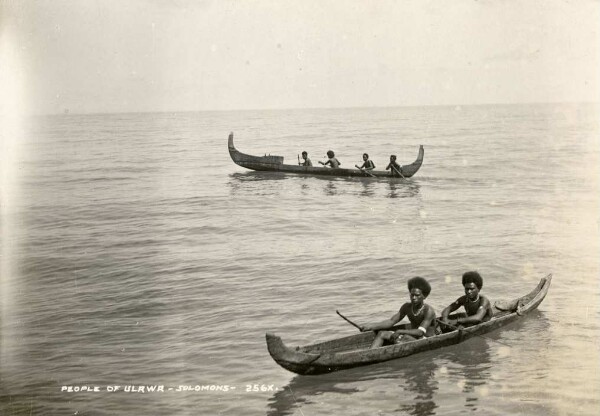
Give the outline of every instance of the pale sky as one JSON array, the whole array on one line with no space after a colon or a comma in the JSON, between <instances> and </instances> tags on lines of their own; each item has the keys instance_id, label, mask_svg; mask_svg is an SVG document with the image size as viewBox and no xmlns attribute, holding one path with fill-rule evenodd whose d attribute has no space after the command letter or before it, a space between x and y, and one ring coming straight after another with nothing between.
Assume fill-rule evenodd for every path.
<instances>
[{"instance_id":1,"label":"pale sky","mask_svg":"<svg viewBox=\"0 0 600 416\"><path fill-rule=\"evenodd\" d=\"M484 103L555 102L600 101L600 2L591 0L459 0L447 1L409 0L323 0L189 1L185 0L69 1L1 1L0 86L3 92L3 108L36 113L80 113L138 111L183 111L281 108L479 104Z\"/></svg>"}]
</instances>

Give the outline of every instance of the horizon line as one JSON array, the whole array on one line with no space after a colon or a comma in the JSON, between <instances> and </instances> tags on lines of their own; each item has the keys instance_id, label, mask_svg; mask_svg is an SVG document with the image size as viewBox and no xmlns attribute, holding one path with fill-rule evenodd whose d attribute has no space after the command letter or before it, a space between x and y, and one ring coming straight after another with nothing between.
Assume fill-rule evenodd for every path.
<instances>
[{"instance_id":1,"label":"horizon line","mask_svg":"<svg viewBox=\"0 0 600 416\"><path fill-rule=\"evenodd\" d=\"M354 109L397 108L447 107L473 107L496 106L542 105L563 105L567 104L588 105L600 105L600 101L559 101L541 102L534 101L530 102L501 102L495 103L445 104L404 105L376 106L350 106L328 107L282 107L276 108L272 107L258 108L215 109L191 110L172 110L114 111L84 112L72 112L68 108L60 112L34 113L24 114L24 116L42 117L47 116L91 115L107 115L130 114L151 114L180 113L243 112L266 111L288 111L311 110L333 110Z\"/></svg>"}]
</instances>

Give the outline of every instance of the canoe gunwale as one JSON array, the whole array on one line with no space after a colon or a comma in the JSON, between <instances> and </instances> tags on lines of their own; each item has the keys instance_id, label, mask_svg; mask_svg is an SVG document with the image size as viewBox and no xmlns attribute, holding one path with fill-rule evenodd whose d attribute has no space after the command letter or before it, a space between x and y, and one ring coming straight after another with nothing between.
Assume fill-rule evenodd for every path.
<instances>
[{"instance_id":1,"label":"canoe gunwale","mask_svg":"<svg viewBox=\"0 0 600 416\"><path fill-rule=\"evenodd\" d=\"M373 349L368 348L374 336L373 332L357 334L293 349L285 346L281 338L271 333L267 333L267 345L272 358L281 366L293 372L300 374L320 374L338 370L371 364L404 357L420 352L460 343L474 336L486 333L515 321L536 308L544 299L550 286L552 274L542 278L535 289L526 295L516 299L516 309L511 311L504 311L496 310L494 316L491 320L472 326L430 337L409 342L391 345ZM356 343L366 348L344 350L341 346L344 342L352 342ZM340 344L340 347L328 350L324 349ZM278 348L273 348L274 344L278 344ZM398 326L403 327L408 324Z\"/></svg>"}]
</instances>

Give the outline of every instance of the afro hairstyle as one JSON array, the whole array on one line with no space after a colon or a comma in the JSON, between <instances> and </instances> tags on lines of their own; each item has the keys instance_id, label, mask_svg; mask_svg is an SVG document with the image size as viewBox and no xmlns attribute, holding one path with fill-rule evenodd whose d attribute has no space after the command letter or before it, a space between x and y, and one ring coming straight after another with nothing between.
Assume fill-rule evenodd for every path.
<instances>
[{"instance_id":1,"label":"afro hairstyle","mask_svg":"<svg viewBox=\"0 0 600 416\"><path fill-rule=\"evenodd\" d=\"M469 283L474 283L480 291L483 285L483 280L480 274L476 271L468 271L463 274L462 279L462 284L463 286Z\"/></svg>"},{"instance_id":2,"label":"afro hairstyle","mask_svg":"<svg viewBox=\"0 0 600 416\"><path fill-rule=\"evenodd\" d=\"M422 293L425 298L429 295L431 291L431 287L427 280L421 277L417 276L408 280L408 290L410 291L414 288L420 289Z\"/></svg>"}]
</instances>

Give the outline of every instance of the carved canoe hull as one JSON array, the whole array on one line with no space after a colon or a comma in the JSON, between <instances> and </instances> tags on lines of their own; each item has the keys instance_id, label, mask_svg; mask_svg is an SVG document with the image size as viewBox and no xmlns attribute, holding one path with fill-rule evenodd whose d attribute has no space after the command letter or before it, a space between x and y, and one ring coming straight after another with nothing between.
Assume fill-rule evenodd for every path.
<instances>
[{"instance_id":1,"label":"carved canoe hull","mask_svg":"<svg viewBox=\"0 0 600 416\"><path fill-rule=\"evenodd\" d=\"M390 178L392 177L389 171L371 171L371 175L357 169L334 168L312 166L312 167L284 164L282 156L255 156L246 154L239 151L235 148L233 140L233 132L228 137L228 147L231 158L236 164L245 168L257 171L270 171L301 174L308 175L321 175L339 177L383 177ZM421 144L417 158L413 164L403 165L401 171L403 177L406 178L412 177L420 168L423 162L424 154L424 149Z\"/></svg>"},{"instance_id":2,"label":"carved canoe hull","mask_svg":"<svg viewBox=\"0 0 600 416\"><path fill-rule=\"evenodd\" d=\"M494 315L491 320L477 325L415 341L386 346L374 349L369 348L375 336L374 332L361 333L354 335L306 346L293 348L287 347L279 337L271 333L266 334L267 347L271 356L279 365L288 370L301 375L315 375L402 358L418 353L460 343L472 337L492 331L520 319L525 315L536 308L544 299L550 286L552 275L548 275L542 279L536 288L526 295L507 302L498 302L494 308ZM408 327L407 323L396 328Z\"/></svg>"}]
</instances>

